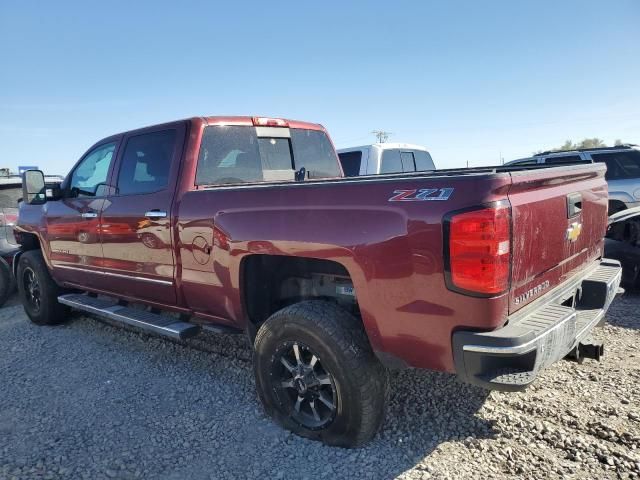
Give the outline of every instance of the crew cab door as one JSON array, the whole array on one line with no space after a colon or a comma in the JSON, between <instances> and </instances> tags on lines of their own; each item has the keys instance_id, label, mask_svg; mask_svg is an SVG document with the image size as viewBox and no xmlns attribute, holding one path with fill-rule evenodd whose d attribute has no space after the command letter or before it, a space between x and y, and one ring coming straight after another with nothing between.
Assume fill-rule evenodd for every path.
<instances>
[{"instance_id":1,"label":"crew cab door","mask_svg":"<svg viewBox=\"0 0 640 480\"><path fill-rule=\"evenodd\" d=\"M99 218L104 202L105 186L108 182L112 172L119 141L115 139L93 147L76 165L63 184L63 195L61 199L47 202L44 206L44 213L46 225L45 233L54 277L59 281L97 288L103 288L102 263L102 247L100 243Z\"/></svg>"},{"instance_id":2,"label":"crew cab door","mask_svg":"<svg viewBox=\"0 0 640 480\"><path fill-rule=\"evenodd\" d=\"M184 124L181 123L129 134L124 139L122 153L119 157L115 177L115 193L105 199L101 220L101 236L104 260L104 273L109 282L108 290L120 295L163 304L174 304L176 300L175 279L175 263L172 233L172 214L171 210L185 132Z\"/></svg>"}]
</instances>

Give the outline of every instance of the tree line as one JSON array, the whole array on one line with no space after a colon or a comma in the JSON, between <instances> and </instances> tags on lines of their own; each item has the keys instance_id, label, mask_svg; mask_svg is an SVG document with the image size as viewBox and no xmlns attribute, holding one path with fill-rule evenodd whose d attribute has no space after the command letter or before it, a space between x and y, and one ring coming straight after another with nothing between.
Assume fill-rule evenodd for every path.
<instances>
[{"instance_id":1,"label":"tree line","mask_svg":"<svg viewBox=\"0 0 640 480\"><path fill-rule=\"evenodd\" d=\"M567 140L559 147L550 149L550 151L559 151L581 149L587 149L603 147L607 146L605 142L602 139L595 137L591 138L586 138L579 142L574 143L572 140ZM613 146L618 146L623 144L622 140L616 139ZM541 151L533 153L541 153Z\"/></svg>"}]
</instances>

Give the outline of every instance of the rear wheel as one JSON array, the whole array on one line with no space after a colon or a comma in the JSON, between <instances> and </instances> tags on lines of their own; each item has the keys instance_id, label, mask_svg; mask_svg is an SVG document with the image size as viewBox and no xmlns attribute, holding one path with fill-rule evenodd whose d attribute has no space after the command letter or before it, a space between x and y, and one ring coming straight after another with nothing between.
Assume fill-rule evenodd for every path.
<instances>
[{"instance_id":1,"label":"rear wheel","mask_svg":"<svg viewBox=\"0 0 640 480\"><path fill-rule=\"evenodd\" d=\"M383 420L388 386L387 372L374 355L360 322L347 312L336 305L325 301L306 301L283 308L273 315L260 327L255 340L254 368L258 393L267 413L283 426L297 434L332 445L355 447L367 442L376 434Z\"/></svg>"},{"instance_id":2,"label":"rear wheel","mask_svg":"<svg viewBox=\"0 0 640 480\"><path fill-rule=\"evenodd\" d=\"M52 325L60 323L67 319L70 312L69 308L59 303L57 299L59 295L63 294L64 290L59 287L51 277L43 258L40 250L32 250L24 253L20 256L16 281L18 286L19 294L25 311L33 323L40 325Z\"/></svg>"}]
</instances>

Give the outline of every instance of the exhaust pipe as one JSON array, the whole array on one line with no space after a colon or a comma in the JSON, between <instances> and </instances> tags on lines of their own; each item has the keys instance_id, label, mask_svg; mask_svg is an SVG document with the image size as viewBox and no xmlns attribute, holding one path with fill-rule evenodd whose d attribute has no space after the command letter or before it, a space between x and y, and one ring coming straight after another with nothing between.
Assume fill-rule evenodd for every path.
<instances>
[{"instance_id":1,"label":"exhaust pipe","mask_svg":"<svg viewBox=\"0 0 640 480\"><path fill-rule=\"evenodd\" d=\"M566 355L565 359L576 362L581 365L586 357L592 359L599 361L604 354L604 344L601 342L591 342L587 343L580 343Z\"/></svg>"}]
</instances>

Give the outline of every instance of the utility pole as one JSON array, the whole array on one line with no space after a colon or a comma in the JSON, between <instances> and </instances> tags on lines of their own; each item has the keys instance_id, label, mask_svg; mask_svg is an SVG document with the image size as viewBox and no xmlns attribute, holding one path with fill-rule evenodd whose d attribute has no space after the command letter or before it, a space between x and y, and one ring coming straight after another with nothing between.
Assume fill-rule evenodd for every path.
<instances>
[{"instance_id":1,"label":"utility pole","mask_svg":"<svg viewBox=\"0 0 640 480\"><path fill-rule=\"evenodd\" d=\"M377 137L378 143L385 143L391 134L391 132L389 132L382 130L375 130L371 132L373 134Z\"/></svg>"}]
</instances>

